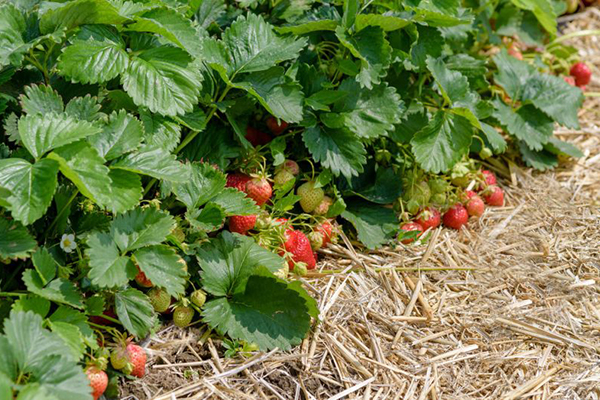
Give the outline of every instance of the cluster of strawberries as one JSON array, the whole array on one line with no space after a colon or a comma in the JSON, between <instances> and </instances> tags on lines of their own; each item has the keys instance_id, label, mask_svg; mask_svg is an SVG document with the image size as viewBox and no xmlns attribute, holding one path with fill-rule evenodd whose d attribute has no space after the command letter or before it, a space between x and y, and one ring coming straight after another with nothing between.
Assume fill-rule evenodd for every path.
<instances>
[{"instance_id":1,"label":"cluster of strawberries","mask_svg":"<svg viewBox=\"0 0 600 400\"><path fill-rule=\"evenodd\" d=\"M447 227L455 229L459 229L468 223L469 217L479 218L483 215L485 208L485 204L492 206L504 206L504 192L497 184L497 180L495 176L491 171L483 170L484 183L478 186L478 192L467 190L462 195L463 201L450 206L446 212L442 215L438 210L432 207L426 207L418 213L415 220L402 225L401 230L407 232L417 232L417 238L425 231L429 229L434 229L442 224ZM402 240L402 244L408 244L414 241L413 236Z\"/></svg>"}]
</instances>

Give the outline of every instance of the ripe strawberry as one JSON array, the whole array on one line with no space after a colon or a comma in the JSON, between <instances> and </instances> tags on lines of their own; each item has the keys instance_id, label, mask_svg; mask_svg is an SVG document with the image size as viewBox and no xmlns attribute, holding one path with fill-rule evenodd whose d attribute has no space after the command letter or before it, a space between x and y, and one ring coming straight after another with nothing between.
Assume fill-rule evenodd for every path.
<instances>
[{"instance_id":1,"label":"ripe strawberry","mask_svg":"<svg viewBox=\"0 0 600 400\"><path fill-rule=\"evenodd\" d=\"M306 268L310 270L316 268L316 261L308 238L301 232L289 229L285 233L286 240L284 244L284 247L287 252L291 254L291 259L288 263L291 271L293 270L296 263L306 263Z\"/></svg>"},{"instance_id":2,"label":"ripe strawberry","mask_svg":"<svg viewBox=\"0 0 600 400\"><path fill-rule=\"evenodd\" d=\"M483 170L481 171L484 177L485 181L487 185L495 185L497 182L496 176L490 171L488 170Z\"/></svg>"},{"instance_id":3,"label":"ripe strawberry","mask_svg":"<svg viewBox=\"0 0 600 400\"><path fill-rule=\"evenodd\" d=\"M456 204L449 209L443 216L443 222L445 226L456 229L459 229L468 222L468 217L469 217L467 209L461 204Z\"/></svg>"},{"instance_id":4,"label":"ripe strawberry","mask_svg":"<svg viewBox=\"0 0 600 400\"><path fill-rule=\"evenodd\" d=\"M431 207L427 207L417 215L417 219L416 221L424 230L437 228L441 222L441 216L440 212L436 209Z\"/></svg>"},{"instance_id":5,"label":"ripe strawberry","mask_svg":"<svg viewBox=\"0 0 600 400\"><path fill-rule=\"evenodd\" d=\"M252 198L256 203L256 204L260 206L267 202L272 196L272 188L270 184L267 179L263 177L264 178L256 178L252 179L246 183L246 188L245 192L247 193L248 197Z\"/></svg>"},{"instance_id":6,"label":"ripe strawberry","mask_svg":"<svg viewBox=\"0 0 600 400\"><path fill-rule=\"evenodd\" d=\"M468 199L469 199L475 196L478 196L477 193L471 190L467 190L466 192L465 190L465 194L467 198Z\"/></svg>"},{"instance_id":7,"label":"ripe strawberry","mask_svg":"<svg viewBox=\"0 0 600 400\"><path fill-rule=\"evenodd\" d=\"M276 173L276 174L274 178L274 182L276 186L282 186L284 185L295 178L293 174L287 170L283 169Z\"/></svg>"},{"instance_id":8,"label":"ripe strawberry","mask_svg":"<svg viewBox=\"0 0 600 400\"><path fill-rule=\"evenodd\" d=\"M178 306L174 309L173 316L173 321L176 326L181 327L187 327L191 322L194 316L195 312L193 308L184 306Z\"/></svg>"},{"instance_id":9,"label":"ripe strawberry","mask_svg":"<svg viewBox=\"0 0 600 400\"><path fill-rule=\"evenodd\" d=\"M89 318L90 322L100 325L113 326L115 323L101 316L90 316ZM114 311L112 309L108 309L103 312L103 315L116 319L118 318Z\"/></svg>"},{"instance_id":10,"label":"ripe strawberry","mask_svg":"<svg viewBox=\"0 0 600 400\"><path fill-rule=\"evenodd\" d=\"M300 198L300 204L305 213L310 213L320 204L324 197L324 192L322 188L314 188L315 182L307 182L297 188L297 193Z\"/></svg>"},{"instance_id":11,"label":"ripe strawberry","mask_svg":"<svg viewBox=\"0 0 600 400\"><path fill-rule=\"evenodd\" d=\"M424 230L422 226L419 223L415 222L409 222L404 224L399 228L402 230L406 232L410 232L414 231L423 232ZM410 238L400 241L404 244L408 244L414 241L414 239ZM420 236L420 232L417 236L418 237Z\"/></svg>"},{"instance_id":12,"label":"ripe strawberry","mask_svg":"<svg viewBox=\"0 0 600 400\"><path fill-rule=\"evenodd\" d=\"M98 368L93 366L89 366L85 371L86 374L90 382L90 386L92 389L92 397L96 400L104 393L108 385L108 377L106 373Z\"/></svg>"},{"instance_id":13,"label":"ripe strawberry","mask_svg":"<svg viewBox=\"0 0 600 400\"><path fill-rule=\"evenodd\" d=\"M226 187L232 187L237 189L240 191L245 192L246 188L246 184L252 179L251 177L242 173L232 173L227 175Z\"/></svg>"},{"instance_id":14,"label":"ripe strawberry","mask_svg":"<svg viewBox=\"0 0 600 400\"><path fill-rule=\"evenodd\" d=\"M245 138L255 147L265 145L271 141L272 139L270 135L255 128L248 126L246 129L246 133Z\"/></svg>"},{"instance_id":15,"label":"ripe strawberry","mask_svg":"<svg viewBox=\"0 0 600 400\"><path fill-rule=\"evenodd\" d=\"M133 343L129 343L126 348L128 359L132 366L133 367L130 375L140 378L144 377L147 357L145 350L141 347Z\"/></svg>"},{"instance_id":16,"label":"ripe strawberry","mask_svg":"<svg viewBox=\"0 0 600 400\"><path fill-rule=\"evenodd\" d=\"M300 169L297 163L294 160L286 159L282 165L282 170L285 170L289 172L293 175L296 176L300 173Z\"/></svg>"},{"instance_id":17,"label":"ripe strawberry","mask_svg":"<svg viewBox=\"0 0 600 400\"><path fill-rule=\"evenodd\" d=\"M480 217L483 215L485 208L484 202L483 201L478 195L474 195L467 201L466 206L467 211L470 216Z\"/></svg>"},{"instance_id":18,"label":"ripe strawberry","mask_svg":"<svg viewBox=\"0 0 600 400\"><path fill-rule=\"evenodd\" d=\"M153 283L149 280L145 274L139 267L140 266L136 266L138 270L138 272L136 276L135 275L135 280L138 285L145 288L149 288L153 286Z\"/></svg>"},{"instance_id":19,"label":"ripe strawberry","mask_svg":"<svg viewBox=\"0 0 600 400\"><path fill-rule=\"evenodd\" d=\"M570 75L574 77L577 86L580 87L587 85L591 81L592 71L585 63L579 62L573 65L570 70Z\"/></svg>"},{"instance_id":20,"label":"ripe strawberry","mask_svg":"<svg viewBox=\"0 0 600 400\"><path fill-rule=\"evenodd\" d=\"M575 78L571 76L563 76L564 81L570 85L572 86L576 86Z\"/></svg>"},{"instance_id":21,"label":"ripe strawberry","mask_svg":"<svg viewBox=\"0 0 600 400\"><path fill-rule=\"evenodd\" d=\"M202 307L206 300L206 292L200 289L197 290L196 290L190 295L190 299L192 303L198 307Z\"/></svg>"},{"instance_id":22,"label":"ripe strawberry","mask_svg":"<svg viewBox=\"0 0 600 400\"><path fill-rule=\"evenodd\" d=\"M504 195L503 191L500 187L496 186L491 186L487 188L491 191L490 192L489 194L484 194L484 198L487 204L491 206L503 206L504 204Z\"/></svg>"},{"instance_id":23,"label":"ripe strawberry","mask_svg":"<svg viewBox=\"0 0 600 400\"><path fill-rule=\"evenodd\" d=\"M250 230L253 229L256 223L257 217L256 215L250 215L246 216L231 216L229 219L229 231L234 232L244 235Z\"/></svg>"},{"instance_id":24,"label":"ripe strawberry","mask_svg":"<svg viewBox=\"0 0 600 400\"><path fill-rule=\"evenodd\" d=\"M521 52L514 46L512 46L508 48L508 54L519 60L523 60L523 56Z\"/></svg>"},{"instance_id":25,"label":"ripe strawberry","mask_svg":"<svg viewBox=\"0 0 600 400\"><path fill-rule=\"evenodd\" d=\"M333 237L333 232L334 228L330 220L325 220L315 228L315 231L322 234L323 236L323 240L322 247L326 247L331 241Z\"/></svg>"},{"instance_id":26,"label":"ripe strawberry","mask_svg":"<svg viewBox=\"0 0 600 400\"><path fill-rule=\"evenodd\" d=\"M276 118L272 116L271 116L266 119L266 124L269 130L276 136L280 135L287 127L288 123L282 120L278 123Z\"/></svg>"},{"instance_id":27,"label":"ripe strawberry","mask_svg":"<svg viewBox=\"0 0 600 400\"><path fill-rule=\"evenodd\" d=\"M152 288L147 294L153 307L156 312L162 313L167 310L171 303L171 296L164 290L160 288Z\"/></svg>"},{"instance_id":28,"label":"ripe strawberry","mask_svg":"<svg viewBox=\"0 0 600 400\"><path fill-rule=\"evenodd\" d=\"M333 203L333 199L332 199L328 196L324 196L322 201L319 204L314 210L313 213L316 215L326 215L329 210L330 207Z\"/></svg>"}]
</instances>

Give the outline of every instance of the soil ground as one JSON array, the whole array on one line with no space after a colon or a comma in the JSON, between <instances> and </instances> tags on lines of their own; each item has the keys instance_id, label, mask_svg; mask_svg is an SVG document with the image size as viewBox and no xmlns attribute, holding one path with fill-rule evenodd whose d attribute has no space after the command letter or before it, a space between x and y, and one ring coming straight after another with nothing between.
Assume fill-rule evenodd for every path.
<instances>
[{"instance_id":1,"label":"soil ground","mask_svg":"<svg viewBox=\"0 0 600 400\"><path fill-rule=\"evenodd\" d=\"M170 325L147 341L149 364L147 378L123 384L123 399L431 399L574 399L600 400L600 97L589 97L581 113L582 131L559 130L559 137L578 145L586 156L551 172L537 173L518 166L506 159L488 166L496 172L506 191L506 207L489 209L481 219L460 232L438 229L424 245L391 247L375 252L359 252L348 239L322 253L321 269L349 269L344 273L304 279L308 289L318 300L322 318L301 346L291 351L224 358L221 343L205 340L202 329L180 330ZM600 36L573 39L569 43L580 48L583 58L594 65L594 77L600 77ZM568 22L566 32L600 28L600 12L594 8ZM590 92L600 91L599 79L587 87ZM365 271L350 272L355 267Z\"/></svg>"}]
</instances>

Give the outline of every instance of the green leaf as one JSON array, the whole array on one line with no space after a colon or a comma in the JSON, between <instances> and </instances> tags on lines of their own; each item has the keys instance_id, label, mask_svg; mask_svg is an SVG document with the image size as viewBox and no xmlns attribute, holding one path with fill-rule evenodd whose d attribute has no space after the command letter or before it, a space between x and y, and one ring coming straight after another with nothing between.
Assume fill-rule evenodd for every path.
<instances>
[{"instance_id":1,"label":"green leaf","mask_svg":"<svg viewBox=\"0 0 600 400\"><path fill-rule=\"evenodd\" d=\"M248 74L232 83L233 87L247 91L253 96L274 116L288 122L300 122L303 117L303 97L300 86L296 83L290 81L286 78L284 69L280 67L274 67L267 70Z\"/></svg>"},{"instance_id":2,"label":"green leaf","mask_svg":"<svg viewBox=\"0 0 600 400\"><path fill-rule=\"evenodd\" d=\"M0 187L4 188L10 191L10 195L5 199L10 205L8 208L14 218L26 225L31 224L43 216L50 205L57 186L57 175L59 164L53 160L43 159L33 164L21 159L13 158L0 160Z\"/></svg>"},{"instance_id":3,"label":"green leaf","mask_svg":"<svg viewBox=\"0 0 600 400\"><path fill-rule=\"evenodd\" d=\"M552 35L556 35L557 31L557 16L554 11L552 4L549 0L511 0L513 4L522 9L532 11L537 18L540 24Z\"/></svg>"},{"instance_id":4,"label":"green leaf","mask_svg":"<svg viewBox=\"0 0 600 400\"><path fill-rule=\"evenodd\" d=\"M584 154L578 147L571 143L560 140L553 135L543 148L548 151L554 154L559 155L567 156L575 158L580 158L584 156Z\"/></svg>"},{"instance_id":5,"label":"green leaf","mask_svg":"<svg viewBox=\"0 0 600 400\"><path fill-rule=\"evenodd\" d=\"M89 259L90 270L88 276L94 285L104 288L113 288L121 286L128 282L128 270L136 270L129 257L121 256L117 246L109 233L97 233L90 234L87 241L88 248L85 253Z\"/></svg>"},{"instance_id":6,"label":"green leaf","mask_svg":"<svg viewBox=\"0 0 600 400\"><path fill-rule=\"evenodd\" d=\"M138 208L116 217L111 225L110 234L118 247L122 252L135 250L147 246L161 244L166 238L175 228L176 224L172 216L165 212L149 207L147 208Z\"/></svg>"},{"instance_id":7,"label":"green leaf","mask_svg":"<svg viewBox=\"0 0 600 400\"><path fill-rule=\"evenodd\" d=\"M482 128L481 130L494 151L498 153L502 153L506 150L507 144L505 140L499 132L493 127L485 123L481 122L480 124Z\"/></svg>"},{"instance_id":8,"label":"green leaf","mask_svg":"<svg viewBox=\"0 0 600 400\"><path fill-rule=\"evenodd\" d=\"M410 53L410 60L406 60L404 64L407 69L424 69L426 66L426 61L428 57L436 58L441 56L443 51L444 40L439 30L428 26L417 26L418 40L411 46Z\"/></svg>"},{"instance_id":9,"label":"green leaf","mask_svg":"<svg viewBox=\"0 0 600 400\"><path fill-rule=\"evenodd\" d=\"M174 249L165 245L155 245L153 246L145 247L136 251L133 256L136 263L154 285L164 288L170 295L176 298L185 292L185 286L187 273L185 267L185 261L178 256Z\"/></svg>"},{"instance_id":10,"label":"green leaf","mask_svg":"<svg viewBox=\"0 0 600 400\"><path fill-rule=\"evenodd\" d=\"M25 312L32 311L39 315L44 319L49 312L51 307L51 303L50 301L39 296L30 294L30 295L18 297L20 298L12 304L12 310Z\"/></svg>"},{"instance_id":11,"label":"green leaf","mask_svg":"<svg viewBox=\"0 0 600 400\"><path fill-rule=\"evenodd\" d=\"M473 130L469 121L464 117L442 111L439 111L425 128L415 134L410 143L416 160L424 170L434 173L440 173L448 170L462 158L468 151L473 135Z\"/></svg>"},{"instance_id":12,"label":"green leaf","mask_svg":"<svg viewBox=\"0 0 600 400\"><path fill-rule=\"evenodd\" d=\"M375 85L381 83L381 78L385 77L391 61L391 47L385 37L384 31L379 27L373 26L369 26L350 36L345 33L342 27L336 28L336 35L342 44L349 49L353 56L357 58L361 61L361 70L356 79L362 86L371 89Z\"/></svg>"},{"instance_id":13,"label":"green leaf","mask_svg":"<svg viewBox=\"0 0 600 400\"><path fill-rule=\"evenodd\" d=\"M516 112L509 106L504 104L501 100L497 99L494 104L496 110L494 115L507 130L510 134L525 142L532 150L542 150L544 145L553 136L554 122L543 113L531 105L526 105L519 108Z\"/></svg>"},{"instance_id":14,"label":"green leaf","mask_svg":"<svg viewBox=\"0 0 600 400\"><path fill-rule=\"evenodd\" d=\"M436 59L428 57L426 63L428 68L431 72L445 100L451 105L458 107L465 107L474 110L475 106L480 99L478 95L470 91L469 83L466 77L459 72L448 69L444 63L440 58Z\"/></svg>"},{"instance_id":15,"label":"green leaf","mask_svg":"<svg viewBox=\"0 0 600 400\"><path fill-rule=\"evenodd\" d=\"M141 142L143 135L143 128L141 123L137 118L127 113L124 109L109 115L106 123L103 127L101 132L87 139L92 145L98 151L99 155L109 161L117 158L138 148Z\"/></svg>"},{"instance_id":16,"label":"green leaf","mask_svg":"<svg viewBox=\"0 0 600 400\"><path fill-rule=\"evenodd\" d=\"M168 152L170 152L176 148L180 142L181 132L181 126L169 119L156 114L153 114L146 112L140 114L142 122L144 126L144 140L146 144L155 147L159 147Z\"/></svg>"},{"instance_id":17,"label":"green leaf","mask_svg":"<svg viewBox=\"0 0 600 400\"><path fill-rule=\"evenodd\" d=\"M188 210L194 209L202 206L212 199L224 190L226 182L226 178L224 174L207 163L196 163L189 165L190 173L190 178L188 181L174 184L173 190L178 200L185 204Z\"/></svg>"},{"instance_id":18,"label":"green leaf","mask_svg":"<svg viewBox=\"0 0 600 400\"><path fill-rule=\"evenodd\" d=\"M122 83L125 90L131 97L136 105L146 107L152 112L170 116L181 115L192 111L194 106L198 103L198 97L200 93L202 80L198 67L191 65L192 59L185 51L174 47L162 46L142 51L136 56L131 59L128 69L122 76Z\"/></svg>"},{"instance_id":19,"label":"green leaf","mask_svg":"<svg viewBox=\"0 0 600 400\"><path fill-rule=\"evenodd\" d=\"M98 102L98 98L93 97L88 94L84 97L78 97L73 99L69 101L65 108L65 113L71 116L76 119L81 120L85 120L91 122L100 118L105 115L100 112L101 106Z\"/></svg>"},{"instance_id":20,"label":"green leaf","mask_svg":"<svg viewBox=\"0 0 600 400\"><path fill-rule=\"evenodd\" d=\"M531 167L538 170L543 171L552 169L558 166L558 156L546 150L538 151L532 150L524 141L519 141L518 145L523 159L527 166Z\"/></svg>"},{"instance_id":21,"label":"green leaf","mask_svg":"<svg viewBox=\"0 0 600 400\"><path fill-rule=\"evenodd\" d=\"M498 68L498 72L494 76L495 83L503 87L512 100L516 100L520 99L523 89L532 75L535 74L535 69L527 63L509 55L505 49L502 49L502 51L494 56L493 60Z\"/></svg>"},{"instance_id":22,"label":"green leaf","mask_svg":"<svg viewBox=\"0 0 600 400\"><path fill-rule=\"evenodd\" d=\"M359 12L360 2L357 0L348 0L344 1L343 8L343 14L341 23L341 27L347 30L351 28L354 24L356 17Z\"/></svg>"},{"instance_id":23,"label":"green leaf","mask_svg":"<svg viewBox=\"0 0 600 400\"><path fill-rule=\"evenodd\" d=\"M310 328L310 314L315 306L308 302L308 295L301 294L299 285L292 286L286 282L266 273L259 275L253 275L248 278L243 292L236 293L230 298L218 298L207 302L202 313L205 322L222 333L226 333L232 338L258 344L259 348L264 351L277 347L282 350L287 350L301 342Z\"/></svg>"},{"instance_id":24,"label":"green leaf","mask_svg":"<svg viewBox=\"0 0 600 400\"><path fill-rule=\"evenodd\" d=\"M0 237L0 259L25 258L29 257L30 253L37 247L37 243L27 230L27 229L17 222L7 220L3 217L0 217L0 231L4 233Z\"/></svg>"},{"instance_id":25,"label":"green leaf","mask_svg":"<svg viewBox=\"0 0 600 400\"><path fill-rule=\"evenodd\" d=\"M128 20L119 14L118 10L108 0L75 0L70 2L64 3L59 7L51 9L44 14L40 20L40 30L43 34L53 32L63 28L70 29L85 24L97 24L118 25Z\"/></svg>"},{"instance_id":26,"label":"green leaf","mask_svg":"<svg viewBox=\"0 0 600 400\"><path fill-rule=\"evenodd\" d=\"M225 13L226 7L224 0L202 0L197 8L194 13L194 18L198 25L205 29L207 29L212 23L216 21Z\"/></svg>"},{"instance_id":27,"label":"green leaf","mask_svg":"<svg viewBox=\"0 0 600 400\"><path fill-rule=\"evenodd\" d=\"M364 245L370 249L374 249L388 242L398 230L398 221L396 217L395 212L391 209L372 204L363 200L354 201L348 202L346 210L342 212L341 217L350 222L356 229L358 234L358 238Z\"/></svg>"},{"instance_id":28,"label":"green leaf","mask_svg":"<svg viewBox=\"0 0 600 400\"><path fill-rule=\"evenodd\" d=\"M302 137L305 144L315 161L320 162L325 168L329 168L337 177L341 174L348 178L358 175L363 170L363 166L366 162L366 151L363 145L357 136L347 130L341 129L334 130L330 129L322 129L318 127L313 127L305 130Z\"/></svg>"},{"instance_id":29,"label":"green leaf","mask_svg":"<svg viewBox=\"0 0 600 400\"><path fill-rule=\"evenodd\" d=\"M77 327L86 345L94 349L98 347L96 340L96 335L89 325L86 315L82 312L66 306L59 306L53 314L48 319L51 321L58 321L70 324Z\"/></svg>"},{"instance_id":30,"label":"green leaf","mask_svg":"<svg viewBox=\"0 0 600 400\"><path fill-rule=\"evenodd\" d=\"M32 155L37 159L49 151L95 134L100 132L100 128L86 121L74 119L66 114L48 114L44 115L36 114L22 117L18 123L19 132L23 144Z\"/></svg>"},{"instance_id":31,"label":"green leaf","mask_svg":"<svg viewBox=\"0 0 600 400\"><path fill-rule=\"evenodd\" d=\"M24 94L20 96L21 107L24 112L28 114L40 114L44 115L53 113L58 114L64 112L64 105L61 96L49 86L42 84L38 85L33 85L24 87Z\"/></svg>"},{"instance_id":32,"label":"green leaf","mask_svg":"<svg viewBox=\"0 0 600 400\"><path fill-rule=\"evenodd\" d=\"M135 17L135 22L127 26L127 30L142 32L150 32L158 34L185 50L194 57L200 57L202 52L201 44L198 36L190 20L172 9L164 7L159 8L154 8Z\"/></svg>"},{"instance_id":33,"label":"green leaf","mask_svg":"<svg viewBox=\"0 0 600 400\"><path fill-rule=\"evenodd\" d=\"M78 327L69 323L61 321L51 321L48 323L50 330L62 338L66 345L70 348L71 354L75 359L80 359L84 355L86 348L83 337Z\"/></svg>"},{"instance_id":34,"label":"green leaf","mask_svg":"<svg viewBox=\"0 0 600 400\"><path fill-rule=\"evenodd\" d=\"M215 296L228 296L244 292L248 278L257 271L258 267L264 267L273 272L282 268L285 262L282 258L270 251L259 246L252 238L224 231L219 237L202 246L198 251L197 258L201 268L202 286L207 292Z\"/></svg>"},{"instance_id":35,"label":"green leaf","mask_svg":"<svg viewBox=\"0 0 600 400\"><path fill-rule=\"evenodd\" d=\"M53 280L56 276L58 265L52 256L45 247L40 247L32 256L32 260L33 264L41 279L43 285L46 285L49 281Z\"/></svg>"},{"instance_id":36,"label":"green leaf","mask_svg":"<svg viewBox=\"0 0 600 400\"><path fill-rule=\"evenodd\" d=\"M25 44L23 37L23 34L26 29L26 22L22 13L13 5L9 3L5 3L0 6L0 69L13 63L12 56L19 48ZM20 65L20 57L16 63L14 64Z\"/></svg>"},{"instance_id":37,"label":"green leaf","mask_svg":"<svg viewBox=\"0 0 600 400\"><path fill-rule=\"evenodd\" d=\"M226 214L221 207L214 203L208 203L205 207L200 210L196 209L190 210L184 215L186 219L194 229L205 232L211 232L222 228L225 220Z\"/></svg>"},{"instance_id":38,"label":"green leaf","mask_svg":"<svg viewBox=\"0 0 600 400\"><path fill-rule=\"evenodd\" d=\"M112 203L111 194L111 180L109 176L109 168L104 165L105 161L91 145L83 140L57 149L48 155L48 158L58 161L61 173L74 183L81 193L95 202L102 207L107 207Z\"/></svg>"},{"instance_id":39,"label":"green leaf","mask_svg":"<svg viewBox=\"0 0 600 400\"><path fill-rule=\"evenodd\" d=\"M526 82L521 95L521 99L524 103L529 102L560 124L573 129L579 129L578 112L582 106L584 98L582 90L567 83L560 77L544 74L538 74L530 77Z\"/></svg>"},{"instance_id":40,"label":"green leaf","mask_svg":"<svg viewBox=\"0 0 600 400\"><path fill-rule=\"evenodd\" d=\"M389 87L385 85L380 85L371 90L360 89L357 83L349 79L345 79L339 87L339 90L349 94L334 106L334 111L339 112L344 119L345 126L361 138L375 138L381 136L385 136L394 129L394 125L399 123L402 115L405 109L404 104L393 87Z\"/></svg>"},{"instance_id":41,"label":"green leaf","mask_svg":"<svg viewBox=\"0 0 600 400\"><path fill-rule=\"evenodd\" d=\"M87 40L74 40L71 45L63 49L63 51L58 61L58 70L60 74L68 78L73 82L86 84L107 82L124 73L128 66L129 62L129 57L125 49L125 45L123 41L120 37L111 35L100 38L90 38Z\"/></svg>"},{"instance_id":42,"label":"green leaf","mask_svg":"<svg viewBox=\"0 0 600 400\"><path fill-rule=\"evenodd\" d=\"M234 76L243 73L257 72L266 70L283 61L296 58L306 43L305 39L295 39L291 37L283 38L275 34L271 26L260 16L249 13L247 17L242 16L238 17L224 33L222 42L228 54L227 63L221 66L227 69L228 76Z\"/></svg>"},{"instance_id":43,"label":"green leaf","mask_svg":"<svg viewBox=\"0 0 600 400\"><path fill-rule=\"evenodd\" d=\"M156 316L153 308L147 296L138 290L130 288L125 290L120 291L115 294L115 303L116 313L120 321L127 330L133 335L141 339L148 334L156 322Z\"/></svg>"},{"instance_id":44,"label":"green leaf","mask_svg":"<svg viewBox=\"0 0 600 400\"><path fill-rule=\"evenodd\" d=\"M323 5L316 10L307 12L300 18L294 21L294 25L276 27L275 29L282 34L291 33L295 35L301 35L317 31L335 31L341 21L341 17L335 7L328 5Z\"/></svg>"},{"instance_id":45,"label":"green leaf","mask_svg":"<svg viewBox=\"0 0 600 400\"><path fill-rule=\"evenodd\" d=\"M221 207L227 216L238 215L249 215L256 214L259 210L259 208L254 201L246 196L246 194L234 188L226 188L216 196L211 199L211 202Z\"/></svg>"},{"instance_id":46,"label":"green leaf","mask_svg":"<svg viewBox=\"0 0 600 400\"><path fill-rule=\"evenodd\" d=\"M162 148L143 145L139 150L126 156L115 163L110 167L117 168L144 175L147 175L157 179L162 179L174 182L184 182L188 180L190 175L188 169L181 163L177 161L175 156L169 153L165 152Z\"/></svg>"},{"instance_id":47,"label":"green leaf","mask_svg":"<svg viewBox=\"0 0 600 400\"><path fill-rule=\"evenodd\" d=\"M369 162L366 167L364 172L358 176L353 178L345 185L341 184L336 185L339 189L346 192L346 186L349 192L356 194L371 202L379 204L390 204L399 198L402 192L402 181L392 168L387 168L379 167L376 171L374 162Z\"/></svg>"},{"instance_id":48,"label":"green leaf","mask_svg":"<svg viewBox=\"0 0 600 400\"><path fill-rule=\"evenodd\" d=\"M84 400L91 399L89 381L87 377L83 372L82 367L64 356L69 351L67 347L62 355L54 355L42 358L39 364L32 373L39 384L40 389L52 396L47 395L33 394L30 400L36 400L42 398L46 400Z\"/></svg>"},{"instance_id":49,"label":"green leaf","mask_svg":"<svg viewBox=\"0 0 600 400\"><path fill-rule=\"evenodd\" d=\"M22 279L29 291L39 296L54 302L69 305L79 309L83 309L82 297L76 286L71 282L62 278L57 278L45 285L44 285L41 276L33 269L28 269L24 271Z\"/></svg>"},{"instance_id":50,"label":"green leaf","mask_svg":"<svg viewBox=\"0 0 600 400\"><path fill-rule=\"evenodd\" d=\"M112 169L109 173L109 177L112 183L111 186L111 203L106 207L114 213L122 213L130 210L138 205L143 196L143 190L140 177L136 174L125 170L117 169Z\"/></svg>"}]
</instances>

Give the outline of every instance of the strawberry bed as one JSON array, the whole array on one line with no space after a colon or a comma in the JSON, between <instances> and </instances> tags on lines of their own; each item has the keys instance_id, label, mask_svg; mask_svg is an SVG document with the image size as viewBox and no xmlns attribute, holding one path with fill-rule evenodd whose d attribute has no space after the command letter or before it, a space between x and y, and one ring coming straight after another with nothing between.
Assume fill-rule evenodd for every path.
<instances>
[{"instance_id":1,"label":"strawberry bed","mask_svg":"<svg viewBox=\"0 0 600 400\"><path fill-rule=\"evenodd\" d=\"M486 165L498 166L498 155L541 171L555 168L561 160L583 155L577 147L554 136L556 125L575 129L591 71L557 35L556 17L567 7L558 1L547 7L532 7L516 1L495 4L453 1L367 2L280 2L242 1L230 4L221 0L124 2L104 0L75 0L60 3L16 1L0 5L0 108L3 130L0 146L0 258L4 264L0 288L0 398L84 399L116 396L119 378L145 376L146 353L136 343L165 324L207 326L207 335L228 340L232 351L288 349L299 344L319 317L316 303L298 279L316 268L319 252L341 239L373 250L396 240L407 246L426 242L440 225L459 230L482 215L486 207L504 206L504 191Z\"/></svg>"}]
</instances>

